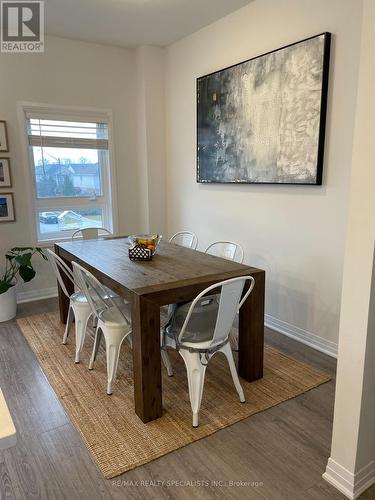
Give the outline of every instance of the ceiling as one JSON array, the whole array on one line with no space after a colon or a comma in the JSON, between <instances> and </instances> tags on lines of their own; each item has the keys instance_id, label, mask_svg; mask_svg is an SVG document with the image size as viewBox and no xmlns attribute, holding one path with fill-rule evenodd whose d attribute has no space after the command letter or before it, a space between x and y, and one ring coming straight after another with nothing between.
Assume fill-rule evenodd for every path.
<instances>
[{"instance_id":1,"label":"ceiling","mask_svg":"<svg viewBox=\"0 0 375 500\"><path fill-rule=\"evenodd\" d=\"M252 0L45 0L45 18L47 34L93 42L109 44L126 47L135 47L141 45L152 45L165 46L188 35L236 10L249 3Z\"/></svg>"}]
</instances>

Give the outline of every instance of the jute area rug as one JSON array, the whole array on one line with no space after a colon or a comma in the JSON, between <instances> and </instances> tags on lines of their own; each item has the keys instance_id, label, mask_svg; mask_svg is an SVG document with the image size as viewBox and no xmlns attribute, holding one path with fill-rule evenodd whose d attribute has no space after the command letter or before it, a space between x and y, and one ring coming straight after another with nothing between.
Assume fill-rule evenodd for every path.
<instances>
[{"instance_id":1,"label":"jute area rug","mask_svg":"<svg viewBox=\"0 0 375 500\"><path fill-rule=\"evenodd\" d=\"M234 388L227 363L223 355L219 354L212 359L207 370L199 426L195 430L191 424L191 414L185 366L178 353L171 352L171 359L175 373L173 377L168 377L163 366L163 417L144 425L134 412L131 351L128 343L124 341L118 372L118 377L112 396L106 396L106 367L104 346L100 349L93 372L87 368L93 342L93 335L88 335L80 364L74 364L74 336L72 332L67 345L61 343L64 328L57 313L47 313L19 319L18 324L36 356L51 385L104 476L109 479L191 443L250 416L301 394L329 380L329 376L305 364L288 357L269 346L265 346L265 367L263 379L250 383L241 380L247 403L241 404Z\"/></svg>"}]
</instances>

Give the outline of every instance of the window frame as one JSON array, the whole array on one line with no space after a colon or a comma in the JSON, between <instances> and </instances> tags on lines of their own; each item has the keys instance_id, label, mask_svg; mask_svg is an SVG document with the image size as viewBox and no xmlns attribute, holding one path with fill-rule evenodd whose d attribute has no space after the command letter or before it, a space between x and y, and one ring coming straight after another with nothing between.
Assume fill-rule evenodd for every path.
<instances>
[{"instance_id":1,"label":"window frame","mask_svg":"<svg viewBox=\"0 0 375 500\"><path fill-rule=\"evenodd\" d=\"M44 236L40 231L39 220L39 212L46 211L84 209L88 207L103 209L103 226L110 230L114 235L118 235L118 222L116 170L115 164L113 134L113 119L112 110L100 108L88 108L24 102L18 102L17 104L23 147L22 147L26 172L26 179L29 196L29 211L31 215L31 241L40 246L50 246L55 242L69 241L74 231L54 232L48 233ZM89 122L105 122L108 127L108 159L105 174L102 179L103 186L103 196L95 197L95 207L90 197L65 197L37 198L34 160L32 148L29 144L28 135L28 117L31 113L43 119Z\"/></svg>"}]
</instances>

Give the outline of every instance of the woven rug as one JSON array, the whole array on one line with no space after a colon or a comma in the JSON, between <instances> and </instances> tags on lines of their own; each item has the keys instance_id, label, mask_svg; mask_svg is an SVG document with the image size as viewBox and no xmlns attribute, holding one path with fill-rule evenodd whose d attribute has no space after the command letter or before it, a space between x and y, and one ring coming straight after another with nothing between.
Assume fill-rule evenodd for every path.
<instances>
[{"instance_id":1,"label":"woven rug","mask_svg":"<svg viewBox=\"0 0 375 500\"><path fill-rule=\"evenodd\" d=\"M211 434L252 415L295 397L329 380L329 376L303 363L293 360L269 346L265 346L265 366L263 379L250 383L241 380L247 403L241 404L234 388L227 363L222 354L216 355L208 366L198 429L193 429L191 422L191 412L184 364L178 353L171 352L171 360L175 373L173 377L168 377L163 367L163 417L144 425L134 412L131 351L127 342L123 344L117 379L112 396L106 396L106 368L104 347L100 349L93 372L87 368L93 342L92 334L88 335L80 364L74 364L74 336L72 332L67 345L61 343L64 328L57 313L49 313L19 319L18 324L68 415L75 426L104 476L109 479Z\"/></svg>"}]
</instances>

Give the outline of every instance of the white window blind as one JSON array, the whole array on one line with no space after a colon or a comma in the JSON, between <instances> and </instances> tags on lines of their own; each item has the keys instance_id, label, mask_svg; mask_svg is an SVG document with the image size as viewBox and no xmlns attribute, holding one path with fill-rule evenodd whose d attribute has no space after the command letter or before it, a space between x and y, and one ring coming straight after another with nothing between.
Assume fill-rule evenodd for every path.
<instances>
[{"instance_id":1,"label":"white window blind","mask_svg":"<svg viewBox=\"0 0 375 500\"><path fill-rule=\"evenodd\" d=\"M66 121L59 121L46 119L28 118L28 143L32 146L82 148L85 149L97 149L104 150L108 149L108 125L104 123L76 122Z\"/></svg>"}]
</instances>

